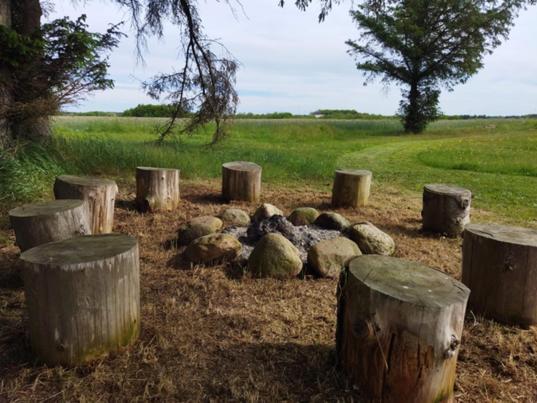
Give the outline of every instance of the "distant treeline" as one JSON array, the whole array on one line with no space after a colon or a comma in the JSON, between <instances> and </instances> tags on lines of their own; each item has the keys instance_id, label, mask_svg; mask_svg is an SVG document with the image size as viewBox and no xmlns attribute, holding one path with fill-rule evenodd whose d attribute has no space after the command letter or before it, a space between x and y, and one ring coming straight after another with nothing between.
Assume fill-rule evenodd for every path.
<instances>
[{"instance_id":1,"label":"distant treeline","mask_svg":"<svg viewBox=\"0 0 537 403\"><path fill-rule=\"evenodd\" d=\"M359 112L355 110L337 109L321 109L306 115L299 115L288 112L277 112L260 114L254 113L239 113L235 115L236 119L336 119L361 120L370 120L393 119L398 117ZM60 115L85 116L113 116L136 117L157 117L166 118L171 117L174 110L173 105L157 104L140 104L135 107L128 109L123 112L104 112L100 111L84 112L64 112ZM498 116L476 115L442 115L439 119L452 120L489 119L494 119L533 118L537 118L537 114L530 114L521 116ZM186 111L182 111L178 117L186 117L190 116L190 112Z\"/></svg>"},{"instance_id":2,"label":"distant treeline","mask_svg":"<svg viewBox=\"0 0 537 403\"><path fill-rule=\"evenodd\" d=\"M315 117L323 119L353 119L374 120L378 120L390 118L394 118L394 116L389 116L374 114L365 113L359 112L355 110L322 109L317 111L310 113Z\"/></svg>"},{"instance_id":3,"label":"distant treeline","mask_svg":"<svg viewBox=\"0 0 537 403\"><path fill-rule=\"evenodd\" d=\"M439 119L450 120L460 120L483 119L533 119L537 118L537 114L529 114L525 115L507 115L503 116L485 115L441 115Z\"/></svg>"}]
</instances>

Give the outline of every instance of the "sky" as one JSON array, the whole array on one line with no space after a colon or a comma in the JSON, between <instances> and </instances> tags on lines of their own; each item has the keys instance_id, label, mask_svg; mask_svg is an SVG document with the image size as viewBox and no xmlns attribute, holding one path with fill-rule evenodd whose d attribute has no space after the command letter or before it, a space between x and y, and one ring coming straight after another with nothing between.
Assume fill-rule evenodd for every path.
<instances>
[{"instance_id":1,"label":"sky","mask_svg":"<svg viewBox=\"0 0 537 403\"><path fill-rule=\"evenodd\" d=\"M317 23L318 8L314 5L306 12L298 11L289 0L284 8L277 7L278 0L242 0L243 9L236 7L232 9L222 1L201 0L200 12L207 35L222 42L241 64L237 76L237 89L240 97L239 112L267 113L281 111L304 114L320 109L355 109L361 112L392 115L397 110L400 98L400 88L377 83L364 84L363 76L356 70L353 58L347 54L346 39L356 39L357 31L349 15L350 1L335 8L323 23ZM537 5L521 12L507 41L485 58L485 67L465 84L457 86L453 92L443 91L440 100L441 111L447 114L515 115L537 113ZM127 12L102 0L91 0L75 2L61 0L55 2L55 10L48 18L68 16L75 18L86 13L91 30L103 32L112 23L127 21L124 30L129 35L111 55L110 77L115 80L115 89L95 93L82 102L66 109L73 111L122 111L141 103L157 103L144 93L140 83L161 72L169 72L180 66L179 55L178 33L172 26L168 26L163 40L150 40L145 55L145 63L140 62L136 56L134 35L130 31Z\"/></svg>"}]
</instances>

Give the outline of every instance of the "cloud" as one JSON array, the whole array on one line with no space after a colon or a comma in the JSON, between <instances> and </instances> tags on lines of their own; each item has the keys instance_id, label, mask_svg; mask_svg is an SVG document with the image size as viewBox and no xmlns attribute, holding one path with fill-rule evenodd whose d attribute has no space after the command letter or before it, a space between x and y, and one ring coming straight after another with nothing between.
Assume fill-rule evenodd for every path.
<instances>
[{"instance_id":1,"label":"cloud","mask_svg":"<svg viewBox=\"0 0 537 403\"><path fill-rule=\"evenodd\" d=\"M236 7L233 12L225 2L209 1L200 3L204 26L211 37L219 39L242 64L237 77L237 87L241 100L239 111L246 112L290 111L297 113L307 113L319 108L351 108L370 113L392 114L397 110L400 93L398 88L392 87L388 90L380 84L363 85L363 77L355 68L353 59L346 53L345 40L356 37L356 30L348 13L348 3L337 7L321 25L317 21L317 11L314 7L306 12L300 12L289 1L285 8L276 7L276 0L257 0L243 1L244 11ZM535 77L537 62L537 32L537 6L521 13L508 41L485 59L485 68L464 85L456 87L453 92L444 92L441 97L441 108L447 114L504 114L537 113L537 83ZM98 93L74 108L78 110L104 110L119 111L143 102L153 102L141 91L141 82L160 72L169 72L178 66L179 34L175 28L168 26L163 40L150 40L143 64L137 60L133 35L123 41L111 58L111 75L116 81L116 89ZM74 17L86 12L91 29L103 31L108 23L129 19L126 13L104 1L93 0L82 3L58 2L54 17L66 15Z\"/></svg>"}]
</instances>

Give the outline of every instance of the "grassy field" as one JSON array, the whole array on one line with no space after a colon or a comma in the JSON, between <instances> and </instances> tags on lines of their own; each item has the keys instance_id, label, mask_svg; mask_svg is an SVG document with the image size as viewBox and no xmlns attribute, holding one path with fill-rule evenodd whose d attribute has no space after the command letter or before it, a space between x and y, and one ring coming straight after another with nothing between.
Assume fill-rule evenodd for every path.
<instances>
[{"instance_id":1,"label":"grassy field","mask_svg":"<svg viewBox=\"0 0 537 403\"><path fill-rule=\"evenodd\" d=\"M421 232L420 193L425 182L451 182L470 188L475 193L473 221L505 221L537 226L537 120L476 120L435 122L424 135L402 135L397 121L239 120L226 141L209 148L210 129L193 137L170 138L161 146L156 145L155 119L68 117L55 119L53 140L45 147L27 147L10 156L0 154L0 212L22 201L49 197L54 177L62 173L106 175L121 182L114 217L114 231L137 237L140 247L140 285L142 330L139 339L130 348L76 368L50 367L40 364L30 349L25 297L18 261L20 252L4 213L0 225L0 401L232 401L251 402L280 401L361 401L358 389L352 388L334 364L338 279L321 279L307 274L290 280L258 279L230 264L185 268L177 263L185 247L177 247L177 229L194 216L215 215L230 205L219 200L220 163L238 159L252 160L263 165L264 198L289 213L299 205L327 210L334 168L341 167L368 168L374 172L375 188L368 207L338 210L352 222L370 221L392 236L397 247L395 256L429 265L459 280L461 276L461 239ZM461 402L537 402L537 327L526 329L501 325L468 312L458 358L455 400ZM180 207L172 212L141 214L133 208L134 169L138 164L181 168L183 178ZM231 204L252 214L256 205L238 202Z\"/></svg>"},{"instance_id":2,"label":"grassy field","mask_svg":"<svg viewBox=\"0 0 537 403\"><path fill-rule=\"evenodd\" d=\"M55 175L63 172L106 175L131 179L135 167L139 165L181 168L182 178L219 178L221 163L232 160L251 160L263 165L263 181L291 187L307 184L321 190L329 190L334 169L342 167L372 169L377 186L390 185L403 191L420 192L423 184L437 182L454 183L471 189L475 193L474 206L488 210L509 221L537 224L537 120L512 119L490 120L438 121L422 135L402 135L399 121L239 120L231 129L230 137L220 144L209 147L210 129L191 137L173 137L160 146L155 143L157 126L162 120L138 118L58 117L54 124L55 135L51 146L46 150L27 151L2 169L13 172L8 183L3 184L2 198L4 202L45 196ZM13 175L20 177L13 181Z\"/></svg>"}]
</instances>

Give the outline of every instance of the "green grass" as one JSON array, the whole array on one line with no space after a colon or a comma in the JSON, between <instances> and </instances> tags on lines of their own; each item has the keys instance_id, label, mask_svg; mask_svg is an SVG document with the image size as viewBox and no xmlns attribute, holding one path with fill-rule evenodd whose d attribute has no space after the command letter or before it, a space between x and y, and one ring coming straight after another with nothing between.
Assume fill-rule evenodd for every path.
<instances>
[{"instance_id":1,"label":"green grass","mask_svg":"<svg viewBox=\"0 0 537 403\"><path fill-rule=\"evenodd\" d=\"M365 168L373 170L376 184L396 186L403 191L420 192L423 184L437 182L454 183L471 189L475 193L474 206L489 210L506 219L515 222L537 221L537 120L521 119L440 121L430 126L426 133L419 135L402 135L400 124L394 120L357 121L327 120L238 120L232 128L230 137L218 145L210 147L210 127L195 136L170 138L162 145L156 145L156 126L163 120L143 118L57 117L54 124L55 136L44 157L43 150L23 152L15 161L22 176L32 176L27 169L35 165L35 180L22 181L24 191L12 190L11 200L42 196L58 172L95 174L132 178L134 169L138 165L181 168L182 178L219 178L221 163L233 160L247 160L256 162L263 166L263 181L288 186L299 186L305 183L324 190L330 187L334 169L341 167Z\"/></svg>"}]
</instances>

